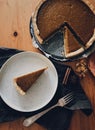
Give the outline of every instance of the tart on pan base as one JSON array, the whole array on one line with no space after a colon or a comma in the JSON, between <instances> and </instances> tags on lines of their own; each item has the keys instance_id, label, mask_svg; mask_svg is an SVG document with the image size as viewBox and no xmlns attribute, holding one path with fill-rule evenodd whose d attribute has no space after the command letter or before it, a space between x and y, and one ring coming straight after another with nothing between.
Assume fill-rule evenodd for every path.
<instances>
[{"instance_id":1,"label":"tart on pan base","mask_svg":"<svg viewBox=\"0 0 95 130\"><path fill-rule=\"evenodd\" d=\"M75 41L74 43L75 48L76 47L72 53L71 54L70 50L66 50L65 45L64 48L65 52L69 52L69 54L65 56L67 57L67 58L75 56L83 52L90 47L93 43L95 39L93 35L94 35L95 21L95 9L94 7L89 1L85 0L48 0L46 1L41 1L37 8L36 9L34 14L32 20L34 31L34 33L36 37L40 44L43 44L43 41L47 39L49 37L58 29L65 23L68 23L73 29L76 33L78 37L79 36L83 42L83 46L79 46L78 49ZM85 49L82 47L85 46Z\"/></svg>"}]
</instances>

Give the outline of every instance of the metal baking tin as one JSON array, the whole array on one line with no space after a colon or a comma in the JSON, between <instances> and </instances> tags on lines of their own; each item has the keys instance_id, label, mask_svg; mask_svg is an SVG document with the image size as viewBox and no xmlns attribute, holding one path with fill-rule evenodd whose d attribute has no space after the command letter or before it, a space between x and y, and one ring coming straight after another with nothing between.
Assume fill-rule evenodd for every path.
<instances>
[{"instance_id":1,"label":"metal baking tin","mask_svg":"<svg viewBox=\"0 0 95 130\"><path fill-rule=\"evenodd\" d=\"M63 53L62 55L62 50L64 53L63 46L63 33L62 36L60 31L55 34L54 38L50 39L52 40L47 41L52 44L48 44L46 40L45 42L42 43L44 44L40 44L36 37L34 33L34 31L32 23L32 17L30 20L30 34L32 38L32 41L34 42L32 42L34 46L35 47L42 51L44 54L45 55L49 58L53 59L54 60L64 62L68 62L84 58L87 58L93 51L94 53L95 47L95 42L86 50L82 53L76 56L70 58L66 58L64 55Z\"/></svg>"}]
</instances>

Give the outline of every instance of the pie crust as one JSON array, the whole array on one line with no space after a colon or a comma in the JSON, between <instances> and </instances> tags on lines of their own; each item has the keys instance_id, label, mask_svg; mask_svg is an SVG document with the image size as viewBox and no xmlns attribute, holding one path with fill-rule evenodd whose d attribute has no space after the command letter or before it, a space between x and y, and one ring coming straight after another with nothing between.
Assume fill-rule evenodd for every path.
<instances>
[{"instance_id":1,"label":"pie crust","mask_svg":"<svg viewBox=\"0 0 95 130\"><path fill-rule=\"evenodd\" d=\"M23 75L15 78L13 80L14 85L18 91L21 95L25 95L27 91L34 83L40 76L47 68L47 67L40 69L36 71Z\"/></svg>"},{"instance_id":2,"label":"pie crust","mask_svg":"<svg viewBox=\"0 0 95 130\"><path fill-rule=\"evenodd\" d=\"M66 58L72 57L77 55L83 52L91 46L95 40L94 34L95 22L95 8L89 1L89 0L52 0L43 0L45 1L41 1L35 11L32 18L32 22L34 31L35 38L36 37L40 44L42 44L45 39L46 39L58 29L66 22L73 28L76 33L82 40L85 46L85 50L83 47L77 48L77 47L75 48L77 49L72 52L69 51L68 55L66 55ZM66 53L66 48L64 48L64 49ZM77 45L75 43L74 46L76 46Z\"/></svg>"}]
</instances>

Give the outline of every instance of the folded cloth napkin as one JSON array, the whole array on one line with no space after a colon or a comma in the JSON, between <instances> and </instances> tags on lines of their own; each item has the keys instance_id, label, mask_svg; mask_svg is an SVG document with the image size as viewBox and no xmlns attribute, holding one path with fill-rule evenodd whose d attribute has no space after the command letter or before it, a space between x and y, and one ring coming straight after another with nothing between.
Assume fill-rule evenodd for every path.
<instances>
[{"instance_id":1,"label":"folded cloth napkin","mask_svg":"<svg viewBox=\"0 0 95 130\"><path fill-rule=\"evenodd\" d=\"M13 109L8 106L3 102L2 98L0 98L0 122L6 122L15 120L22 117L28 117L40 112L48 108L56 103L57 103L58 99L62 97L69 92L72 91L74 92L74 98L75 100L64 107L57 107L47 113L36 121L39 124L43 126L49 130L68 130L69 125L73 114L74 112L74 110L81 109L86 115L90 115L92 112L92 107L90 102L84 92L80 84L79 78L78 77L74 72L71 67L61 64L58 63L54 61L52 61L57 71L58 75L58 87L55 95L53 99L52 99L50 103L43 108L37 111L31 112L20 112ZM7 48L0 48L0 67L2 67L2 66L6 60L15 54L23 51L14 49ZM69 70L69 74L67 78L64 83L64 78L66 78L66 76L65 76L68 70Z\"/></svg>"}]
</instances>

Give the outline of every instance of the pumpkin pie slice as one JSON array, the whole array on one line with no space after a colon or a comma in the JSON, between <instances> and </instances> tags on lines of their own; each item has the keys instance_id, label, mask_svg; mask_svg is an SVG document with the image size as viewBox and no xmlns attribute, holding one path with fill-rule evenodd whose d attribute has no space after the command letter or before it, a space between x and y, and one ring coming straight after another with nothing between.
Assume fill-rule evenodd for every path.
<instances>
[{"instance_id":1,"label":"pumpkin pie slice","mask_svg":"<svg viewBox=\"0 0 95 130\"><path fill-rule=\"evenodd\" d=\"M20 76L13 79L14 85L18 91L21 95L25 95L27 91L33 84L40 76L47 68L46 66L45 68L43 68L33 72Z\"/></svg>"},{"instance_id":2,"label":"pumpkin pie slice","mask_svg":"<svg viewBox=\"0 0 95 130\"><path fill-rule=\"evenodd\" d=\"M84 45L83 47L83 43L82 45L77 38L66 25L63 30L64 39L63 37L64 41L64 49L65 57L67 58L72 57L83 52L85 47Z\"/></svg>"}]
</instances>

